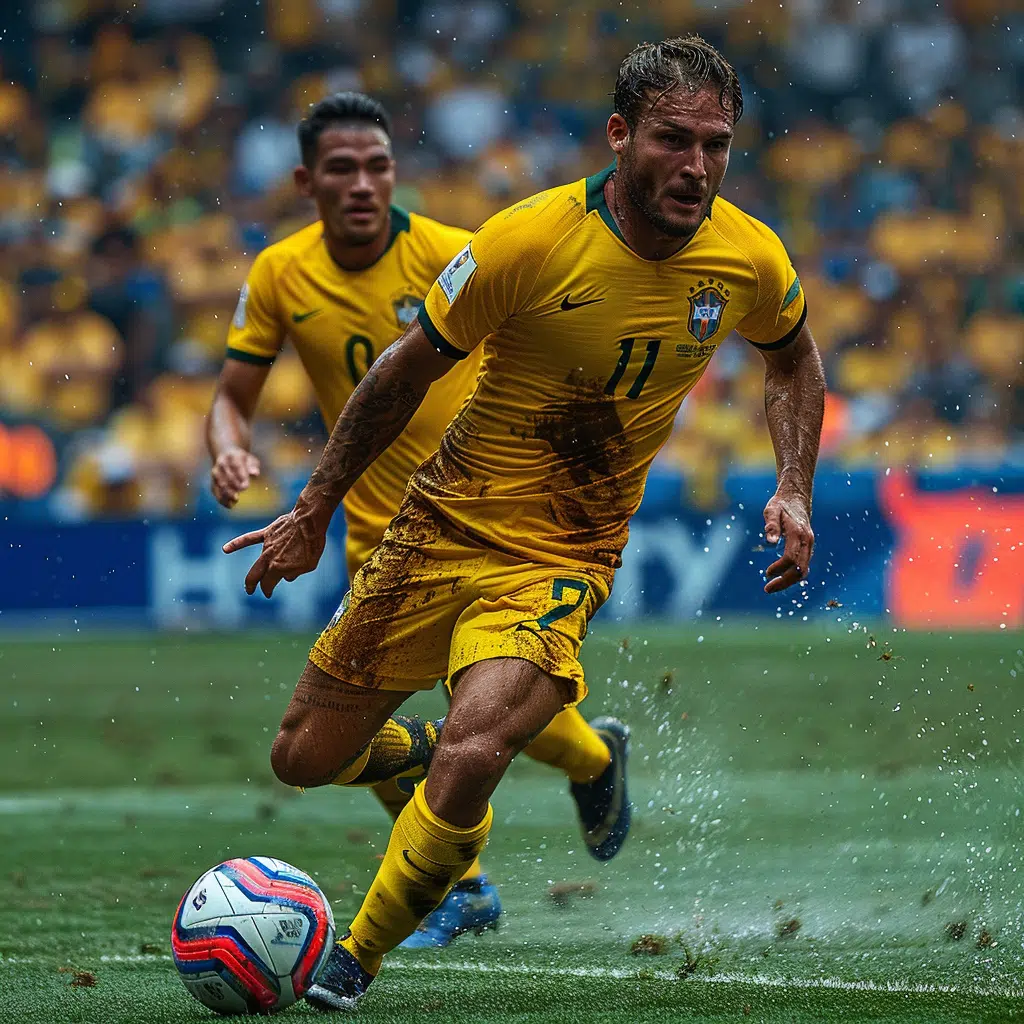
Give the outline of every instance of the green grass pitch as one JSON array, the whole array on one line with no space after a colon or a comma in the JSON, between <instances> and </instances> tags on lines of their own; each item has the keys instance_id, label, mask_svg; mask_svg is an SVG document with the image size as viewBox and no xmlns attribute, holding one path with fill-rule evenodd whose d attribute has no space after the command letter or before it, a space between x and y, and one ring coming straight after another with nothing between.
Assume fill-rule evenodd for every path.
<instances>
[{"instance_id":1,"label":"green grass pitch","mask_svg":"<svg viewBox=\"0 0 1024 1024\"><path fill-rule=\"evenodd\" d=\"M838 611L841 621L814 626L767 622L685 628L603 626L584 645L591 690L584 712L618 714L633 726L632 793L636 807L634 832L617 860L600 866L584 853L563 778L521 758L495 796L495 825L484 861L508 911L500 932L462 938L445 952L392 955L359 1012L367 1022L733 1021L1024 1022L1020 746L1024 645L1019 634L911 634L875 629L877 640ZM179 986L169 955L169 922L182 891L207 867L229 856L265 854L283 858L311 872L329 895L342 928L360 903L386 841L387 819L368 793L330 788L299 796L272 780L267 759L270 742L311 638L248 634L236 636L57 637L36 641L0 639L0 1021L48 1024L165 1024L215 1020ZM550 890L563 882L592 889L555 899ZM437 694L415 700L413 710L438 711ZM296 1006L283 1019L313 1019L312 1011ZM654 953L630 952L642 934Z\"/></svg>"}]
</instances>

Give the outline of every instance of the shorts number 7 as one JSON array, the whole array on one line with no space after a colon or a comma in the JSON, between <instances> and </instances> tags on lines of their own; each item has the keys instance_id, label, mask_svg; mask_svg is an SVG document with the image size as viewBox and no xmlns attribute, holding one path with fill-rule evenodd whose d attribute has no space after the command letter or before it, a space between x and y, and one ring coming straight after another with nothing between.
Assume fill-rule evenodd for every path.
<instances>
[{"instance_id":1,"label":"shorts number 7","mask_svg":"<svg viewBox=\"0 0 1024 1024\"><path fill-rule=\"evenodd\" d=\"M566 590L575 590L577 594L574 601L558 605L537 619L538 625L542 630L550 628L551 624L569 615L581 605L587 597L588 591L587 585L578 580L566 578L554 578L552 588L552 600L561 601Z\"/></svg>"},{"instance_id":2,"label":"shorts number 7","mask_svg":"<svg viewBox=\"0 0 1024 1024\"><path fill-rule=\"evenodd\" d=\"M535 634L542 631L550 630L552 623L566 617L582 605L589 592L588 585L578 580L569 578L554 578L552 585L552 600L561 601L567 590L577 591L575 600L558 605L536 619L518 623L516 631L525 630ZM536 628L529 623L536 622Z\"/></svg>"}]
</instances>

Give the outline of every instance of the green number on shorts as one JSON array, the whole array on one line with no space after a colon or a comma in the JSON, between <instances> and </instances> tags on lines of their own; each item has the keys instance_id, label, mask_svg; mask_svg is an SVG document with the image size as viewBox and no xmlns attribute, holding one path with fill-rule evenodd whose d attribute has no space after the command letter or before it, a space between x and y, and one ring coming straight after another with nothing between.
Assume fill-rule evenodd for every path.
<instances>
[{"instance_id":1,"label":"green number on shorts","mask_svg":"<svg viewBox=\"0 0 1024 1024\"><path fill-rule=\"evenodd\" d=\"M345 356L347 365L353 385L358 385L366 372L376 359L372 340L359 334L349 337L345 347ZM365 366L361 370L357 365L355 355L357 348L363 350Z\"/></svg>"},{"instance_id":2,"label":"green number on shorts","mask_svg":"<svg viewBox=\"0 0 1024 1024\"><path fill-rule=\"evenodd\" d=\"M569 615L583 603L588 593L588 586L580 581L567 578L557 578L553 581L552 590L552 600L561 601L566 589L578 591L574 601L558 605L537 619L538 624L541 629L549 629L552 623Z\"/></svg>"}]
</instances>

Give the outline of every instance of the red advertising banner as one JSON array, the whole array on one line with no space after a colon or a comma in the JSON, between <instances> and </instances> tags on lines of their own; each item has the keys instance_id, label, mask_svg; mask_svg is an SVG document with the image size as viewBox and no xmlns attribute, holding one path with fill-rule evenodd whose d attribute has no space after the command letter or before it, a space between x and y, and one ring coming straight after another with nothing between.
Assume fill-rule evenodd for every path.
<instances>
[{"instance_id":1,"label":"red advertising banner","mask_svg":"<svg viewBox=\"0 0 1024 1024\"><path fill-rule=\"evenodd\" d=\"M52 441L42 429L33 425L11 427L0 424L0 497L10 496L16 499L34 499L46 495L56 482L58 466L56 453Z\"/></svg>"},{"instance_id":2,"label":"red advertising banner","mask_svg":"<svg viewBox=\"0 0 1024 1024\"><path fill-rule=\"evenodd\" d=\"M917 490L909 474L892 474L881 479L878 500L893 529L896 539L887 576L886 603L895 624L915 628L1015 628L1024 624L1024 495L1003 495L981 488L941 492Z\"/></svg>"}]
</instances>

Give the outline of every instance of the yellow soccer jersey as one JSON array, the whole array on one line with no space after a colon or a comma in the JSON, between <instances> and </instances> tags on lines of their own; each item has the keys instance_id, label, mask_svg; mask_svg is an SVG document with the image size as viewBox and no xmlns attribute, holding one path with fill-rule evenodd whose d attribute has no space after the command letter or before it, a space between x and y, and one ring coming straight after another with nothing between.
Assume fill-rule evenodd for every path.
<instances>
[{"instance_id":1,"label":"yellow soccer jersey","mask_svg":"<svg viewBox=\"0 0 1024 1024\"><path fill-rule=\"evenodd\" d=\"M719 197L710 215L683 250L663 261L645 261L626 245L605 203L603 189L614 166L592 177L539 194L491 218L441 274L420 310L419 321L437 349L459 359L483 343L482 372L474 395L448 428L436 455L413 476L411 490L476 542L522 558L573 565L617 567L651 462L671 432L680 403L701 376L718 345L734 329L759 348L780 348L794 339L805 319L805 297L782 243L770 229Z\"/></svg>"},{"instance_id":2,"label":"yellow soccer jersey","mask_svg":"<svg viewBox=\"0 0 1024 1024\"><path fill-rule=\"evenodd\" d=\"M320 221L309 225L259 253L250 271L229 330L227 356L268 366L289 337L312 381L327 429L331 430L350 395L374 359L406 329L438 274L470 237L469 232L391 207L391 237L387 250L372 266L355 272L338 267L327 250ZM350 565L362 563L377 543L399 506L413 470L435 450L442 433L472 389L480 362L475 358L432 385L424 401L404 432L357 482L345 499Z\"/></svg>"}]
</instances>

